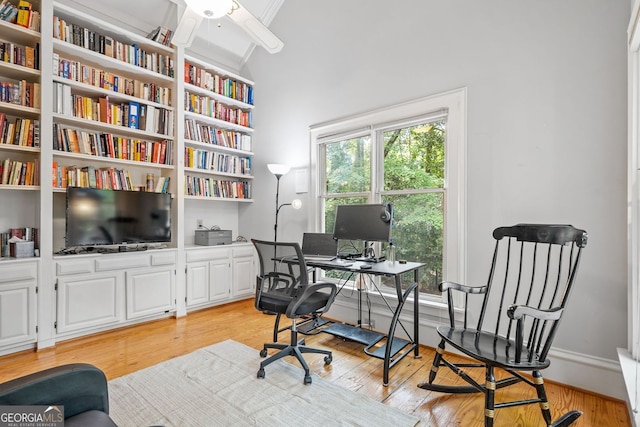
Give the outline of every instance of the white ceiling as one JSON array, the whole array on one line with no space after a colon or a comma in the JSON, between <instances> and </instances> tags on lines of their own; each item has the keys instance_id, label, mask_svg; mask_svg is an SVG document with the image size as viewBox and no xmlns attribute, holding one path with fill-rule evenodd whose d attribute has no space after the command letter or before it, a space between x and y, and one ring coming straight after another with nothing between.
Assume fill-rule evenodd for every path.
<instances>
[{"instance_id":1,"label":"white ceiling","mask_svg":"<svg viewBox=\"0 0 640 427\"><path fill-rule=\"evenodd\" d=\"M59 0L60 3L71 5L76 8L123 27L128 30L139 33L148 33L160 24L174 30L186 5L183 0ZM224 16L218 20L203 20L190 50L194 53L207 57L215 58L219 64L237 70L244 64L254 49L262 49L255 45L250 37L228 17ZM271 22L284 0L238 0L244 7L267 26Z\"/></svg>"}]
</instances>

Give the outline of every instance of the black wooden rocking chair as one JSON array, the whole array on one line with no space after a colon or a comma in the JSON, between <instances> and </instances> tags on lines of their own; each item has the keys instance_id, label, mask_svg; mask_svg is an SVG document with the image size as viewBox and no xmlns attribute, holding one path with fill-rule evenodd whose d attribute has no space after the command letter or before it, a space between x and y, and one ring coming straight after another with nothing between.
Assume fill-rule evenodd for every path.
<instances>
[{"instance_id":1,"label":"black wooden rocking chair","mask_svg":"<svg viewBox=\"0 0 640 427\"><path fill-rule=\"evenodd\" d=\"M539 403L546 426L568 426L583 414L579 411L571 411L553 422L541 372L550 365L548 354L574 284L582 249L587 245L587 232L568 225L538 225L521 224L511 227L499 227L492 233L496 241L489 278L485 286L473 287L445 281L440 286L440 290L447 293L450 325L436 328L442 340L436 351L428 381L418 384L419 388L448 393L483 393L485 397L484 426L494 426L494 409ZM522 382L536 389L537 398L495 403L495 390ZM469 384L461 386L434 384L440 366L447 366ZM446 343L476 361L472 363L453 363L446 358L445 349ZM454 317L454 290L464 295L463 321ZM484 368L485 382L476 381L470 373L472 368ZM495 368L505 370L508 377L498 380L495 376ZM471 319L477 319L477 323L470 327Z\"/></svg>"}]
</instances>

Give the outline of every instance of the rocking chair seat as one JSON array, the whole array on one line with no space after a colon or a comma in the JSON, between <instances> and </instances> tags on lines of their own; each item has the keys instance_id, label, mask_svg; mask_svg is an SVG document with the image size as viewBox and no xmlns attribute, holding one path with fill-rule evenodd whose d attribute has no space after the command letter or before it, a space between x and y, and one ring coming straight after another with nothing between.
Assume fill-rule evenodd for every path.
<instances>
[{"instance_id":1,"label":"rocking chair seat","mask_svg":"<svg viewBox=\"0 0 640 427\"><path fill-rule=\"evenodd\" d=\"M510 340L491 333L469 329L452 328L447 326L439 326L437 329L438 334L449 344L470 357L485 364L517 370L529 371L545 369L550 365L550 360L540 361L534 356L530 362L528 359L528 352L526 346L521 353L521 362L516 364L515 360L516 344L514 340Z\"/></svg>"}]
</instances>

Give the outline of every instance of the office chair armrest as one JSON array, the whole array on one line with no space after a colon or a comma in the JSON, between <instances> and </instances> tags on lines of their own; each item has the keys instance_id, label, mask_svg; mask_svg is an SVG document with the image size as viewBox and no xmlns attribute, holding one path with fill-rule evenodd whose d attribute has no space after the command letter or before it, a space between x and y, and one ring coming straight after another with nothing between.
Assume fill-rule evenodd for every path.
<instances>
[{"instance_id":1,"label":"office chair armrest","mask_svg":"<svg viewBox=\"0 0 640 427\"><path fill-rule=\"evenodd\" d=\"M442 292L448 291L449 289L458 291L463 292L469 294L485 294L488 288L487 286L471 286L463 285L458 283L445 281L445 282L440 283L438 288Z\"/></svg>"},{"instance_id":2,"label":"office chair armrest","mask_svg":"<svg viewBox=\"0 0 640 427\"><path fill-rule=\"evenodd\" d=\"M563 309L559 307L547 310L537 309L533 307L521 305L511 305L507 310L507 314L511 319L520 321L525 316L529 316L541 320L559 320L562 314Z\"/></svg>"},{"instance_id":3,"label":"office chair armrest","mask_svg":"<svg viewBox=\"0 0 640 427\"><path fill-rule=\"evenodd\" d=\"M287 308L286 315L291 318L301 314L312 314L310 313L297 313L298 308L308 300L309 298L318 293L323 293L328 295L327 301L322 309L323 313L330 307L334 300L337 292L337 287L334 283L324 282L319 283L315 283L298 287L298 293L294 298L291 304ZM325 288L329 290L329 292L324 292Z\"/></svg>"}]
</instances>

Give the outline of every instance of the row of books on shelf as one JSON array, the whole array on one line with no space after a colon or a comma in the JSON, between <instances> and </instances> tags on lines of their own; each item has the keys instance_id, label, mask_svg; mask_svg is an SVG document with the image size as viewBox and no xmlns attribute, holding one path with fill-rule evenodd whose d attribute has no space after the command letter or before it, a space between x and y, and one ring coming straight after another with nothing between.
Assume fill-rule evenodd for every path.
<instances>
[{"instance_id":1,"label":"row of books on shelf","mask_svg":"<svg viewBox=\"0 0 640 427\"><path fill-rule=\"evenodd\" d=\"M67 42L104 55L169 77L174 77L174 64L173 59L170 55L155 52L151 52L140 47L136 44L131 44L125 43L111 37L73 23L69 23L57 16L54 16L53 28L54 38L60 40Z\"/></svg>"},{"instance_id":2,"label":"row of books on shelf","mask_svg":"<svg viewBox=\"0 0 640 427\"><path fill-rule=\"evenodd\" d=\"M19 185L38 186L40 174L39 162L37 159L33 161L26 161L12 160L8 158L1 162L0 163L0 169L1 185Z\"/></svg>"},{"instance_id":3,"label":"row of books on shelf","mask_svg":"<svg viewBox=\"0 0 640 427\"><path fill-rule=\"evenodd\" d=\"M243 82L214 73L185 61L184 66L184 78L185 82L214 92L215 93L253 105L253 86Z\"/></svg>"},{"instance_id":4,"label":"row of books on shelf","mask_svg":"<svg viewBox=\"0 0 640 427\"><path fill-rule=\"evenodd\" d=\"M39 45L37 42L35 46L25 46L6 41L0 40L0 61L21 66L32 69L39 69Z\"/></svg>"},{"instance_id":5,"label":"row of books on shelf","mask_svg":"<svg viewBox=\"0 0 640 427\"><path fill-rule=\"evenodd\" d=\"M0 101L37 109L40 109L40 83L35 82L33 83L22 80L17 82L9 81L0 82Z\"/></svg>"},{"instance_id":6,"label":"row of books on shelf","mask_svg":"<svg viewBox=\"0 0 640 427\"><path fill-rule=\"evenodd\" d=\"M196 149L189 147L185 147L185 166L187 167L224 173L250 175L251 173L251 157L242 157L204 150Z\"/></svg>"},{"instance_id":7,"label":"row of books on shelf","mask_svg":"<svg viewBox=\"0 0 640 427\"><path fill-rule=\"evenodd\" d=\"M52 168L52 187L57 188L78 187L133 191L144 190L147 186L138 186L134 185L130 172L126 170L117 169L112 167L97 168L92 166L68 166L54 162ZM168 189L170 178L160 176L155 183L155 191L167 193Z\"/></svg>"},{"instance_id":8,"label":"row of books on shelf","mask_svg":"<svg viewBox=\"0 0 640 427\"><path fill-rule=\"evenodd\" d=\"M173 30L163 26L158 26L145 37L149 39L157 42L165 46L170 46L173 34Z\"/></svg>"},{"instance_id":9,"label":"row of books on shelf","mask_svg":"<svg viewBox=\"0 0 640 427\"><path fill-rule=\"evenodd\" d=\"M167 135L173 135L174 118L172 111L150 105L141 104L137 102L111 103L108 97L101 97L97 99L72 93L70 86L59 82L53 82L54 96L53 111L58 114L69 115L79 118L96 121L141 130L152 133Z\"/></svg>"},{"instance_id":10,"label":"row of books on shelf","mask_svg":"<svg viewBox=\"0 0 640 427\"><path fill-rule=\"evenodd\" d=\"M189 196L194 196L215 198L251 199L251 182L243 181L221 180L191 176L186 176L185 183L185 194Z\"/></svg>"},{"instance_id":11,"label":"row of books on shelf","mask_svg":"<svg viewBox=\"0 0 640 427\"><path fill-rule=\"evenodd\" d=\"M61 58L58 53L54 53L53 58L53 74L59 77L104 89L124 94L165 105L170 106L172 93L171 88L158 85L155 83L132 79L116 74L100 68L85 64L79 61Z\"/></svg>"},{"instance_id":12,"label":"row of books on shelf","mask_svg":"<svg viewBox=\"0 0 640 427\"><path fill-rule=\"evenodd\" d=\"M0 144L14 145L28 147L40 147L40 121L36 119L23 118L19 117L12 120L7 117L5 113L0 112Z\"/></svg>"},{"instance_id":13,"label":"row of books on shelf","mask_svg":"<svg viewBox=\"0 0 640 427\"><path fill-rule=\"evenodd\" d=\"M0 3L0 20L8 22L39 32L40 30L40 13L33 9L33 4L25 0L19 0L17 5L8 0L2 0Z\"/></svg>"},{"instance_id":14,"label":"row of books on shelf","mask_svg":"<svg viewBox=\"0 0 640 427\"><path fill-rule=\"evenodd\" d=\"M245 111L240 108L228 106L209 97L202 96L185 91L184 108L187 111L239 125L252 128L252 111Z\"/></svg>"},{"instance_id":15,"label":"row of books on shelf","mask_svg":"<svg viewBox=\"0 0 640 427\"><path fill-rule=\"evenodd\" d=\"M155 141L150 141L119 136L109 133L93 132L67 127L54 123L54 136L53 146L54 150L81 154L159 164L172 165L172 144L169 140Z\"/></svg>"},{"instance_id":16,"label":"row of books on shelf","mask_svg":"<svg viewBox=\"0 0 640 427\"><path fill-rule=\"evenodd\" d=\"M11 253L10 240L15 237L25 241L34 242L34 248L39 250L39 229L34 227L24 227L20 228L10 228L8 231L0 233L0 257L11 257L16 255Z\"/></svg>"},{"instance_id":17,"label":"row of books on shelf","mask_svg":"<svg viewBox=\"0 0 640 427\"><path fill-rule=\"evenodd\" d=\"M241 150L250 152L252 150L251 135L235 131L224 129L220 129L207 124L200 123L193 119L185 119L185 138L189 140Z\"/></svg>"}]
</instances>

